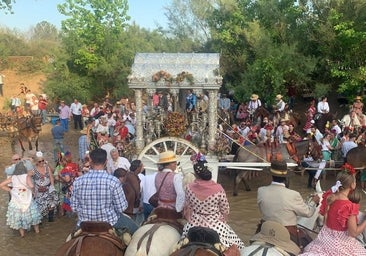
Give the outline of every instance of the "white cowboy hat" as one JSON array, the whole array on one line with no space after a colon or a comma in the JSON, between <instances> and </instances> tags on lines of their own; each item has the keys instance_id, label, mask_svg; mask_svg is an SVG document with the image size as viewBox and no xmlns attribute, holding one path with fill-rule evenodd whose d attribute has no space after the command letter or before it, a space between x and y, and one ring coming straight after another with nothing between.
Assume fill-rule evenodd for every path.
<instances>
[{"instance_id":1,"label":"white cowboy hat","mask_svg":"<svg viewBox=\"0 0 366 256\"><path fill-rule=\"evenodd\" d=\"M173 151L166 151L161 153L160 153L159 157L159 161L156 163L161 164L166 163L177 162L178 160L178 159Z\"/></svg>"},{"instance_id":2,"label":"white cowboy hat","mask_svg":"<svg viewBox=\"0 0 366 256\"><path fill-rule=\"evenodd\" d=\"M276 100L280 100L284 97L280 94L276 95Z\"/></svg>"},{"instance_id":3,"label":"white cowboy hat","mask_svg":"<svg viewBox=\"0 0 366 256\"><path fill-rule=\"evenodd\" d=\"M298 255L300 252L300 248L290 239L290 235L288 231L284 226L279 223L272 221L267 221L262 224L261 231L250 239L251 242L258 241L262 241L271 244L280 248L286 251L295 255Z\"/></svg>"},{"instance_id":4,"label":"white cowboy hat","mask_svg":"<svg viewBox=\"0 0 366 256\"><path fill-rule=\"evenodd\" d=\"M256 100L260 97L256 94L252 94L250 99L252 100Z\"/></svg>"}]
</instances>

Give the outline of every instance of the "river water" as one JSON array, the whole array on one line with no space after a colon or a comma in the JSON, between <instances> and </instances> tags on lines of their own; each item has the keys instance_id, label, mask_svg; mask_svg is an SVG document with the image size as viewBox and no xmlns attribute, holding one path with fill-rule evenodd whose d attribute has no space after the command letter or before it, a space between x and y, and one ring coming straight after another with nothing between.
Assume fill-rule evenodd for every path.
<instances>
[{"instance_id":1,"label":"river water","mask_svg":"<svg viewBox=\"0 0 366 256\"><path fill-rule=\"evenodd\" d=\"M9 254L19 256L28 255L41 256L54 255L57 248L61 246L67 236L74 226L76 221L75 218L65 217L57 217L54 222L50 223L44 220L40 227L40 233L36 234L32 231L28 232L25 238L20 238L18 231L13 230L6 226L6 214L8 199L8 194L4 191L0 191L0 256ZM227 172L220 172L218 179L225 189L230 203L230 210L229 223L232 227L247 245L250 238L254 233L260 217L259 211L256 202L257 190L258 186L266 185L270 183L270 177L264 174L249 182L253 190L248 192L244 190L244 186L240 185L239 195L235 197L232 196L232 190L233 179ZM290 179L290 188L294 189L300 192L305 198L313 192L311 189L306 188L307 180L306 173L303 177L297 174L293 174ZM4 170L6 165L10 163L12 153L9 139L5 138L0 138L0 147L2 148L0 158L0 169ZM47 133L41 140L40 146L41 150L45 152L46 160L52 161L50 138ZM81 135L71 130L69 134L70 137L66 139L72 152L77 154L77 141L75 137ZM335 177L331 171L323 185L324 190L329 188L335 182ZM0 175L1 180L4 180L5 176L1 170ZM362 200L362 209L365 209L365 200ZM34 151L30 153L34 154Z\"/></svg>"}]
</instances>

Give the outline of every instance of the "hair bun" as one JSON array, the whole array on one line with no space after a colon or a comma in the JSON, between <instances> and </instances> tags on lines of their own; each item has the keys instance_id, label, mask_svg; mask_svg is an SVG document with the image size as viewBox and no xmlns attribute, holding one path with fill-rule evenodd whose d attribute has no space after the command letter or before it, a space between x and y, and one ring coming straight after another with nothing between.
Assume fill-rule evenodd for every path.
<instances>
[{"instance_id":1,"label":"hair bun","mask_svg":"<svg viewBox=\"0 0 366 256\"><path fill-rule=\"evenodd\" d=\"M209 171L207 166L204 164L208 162L205 160L203 161L197 161L197 163L193 166L195 173L200 179L205 180L210 180L212 179L212 175L211 171Z\"/></svg>"}]
</instances>

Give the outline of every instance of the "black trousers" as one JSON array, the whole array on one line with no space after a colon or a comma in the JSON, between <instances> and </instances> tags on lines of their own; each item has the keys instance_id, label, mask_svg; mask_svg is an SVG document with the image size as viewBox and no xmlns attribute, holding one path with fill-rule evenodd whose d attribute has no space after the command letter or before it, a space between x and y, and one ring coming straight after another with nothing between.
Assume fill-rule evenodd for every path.
<instances>
[{"instance_id":1,"label":"black trousers","mask_svg":"<svg viewBox=\"0 0 366 256\"><path fill-rule=\"evenodd\" d=\"M74 128L75 129L77 129L79 125L80 130L84 129L83 128L82 117L82 115L77 115L73 114Z\"/></svg>"}]
</instances>

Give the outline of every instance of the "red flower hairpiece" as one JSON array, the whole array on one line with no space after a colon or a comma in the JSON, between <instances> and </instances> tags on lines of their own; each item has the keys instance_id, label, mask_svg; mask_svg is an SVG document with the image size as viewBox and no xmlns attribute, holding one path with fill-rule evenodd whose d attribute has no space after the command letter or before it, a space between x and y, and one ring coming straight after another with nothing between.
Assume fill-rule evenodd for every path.
<instances>
[{"instance_id":1,"label":"red flower hairpiece","mask_svg":"<svg viewBox=\"0 0 366 256\"><path fill-rule=\"evenodd\" d=\"M354 175L356 172L356 171L352 165L348 163L345 163L341 168L345 170L345 172L346 170L348 174Z\"/></svg>"}]
</instances>

